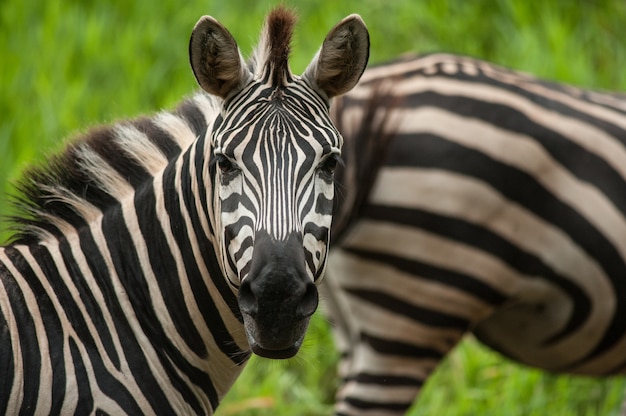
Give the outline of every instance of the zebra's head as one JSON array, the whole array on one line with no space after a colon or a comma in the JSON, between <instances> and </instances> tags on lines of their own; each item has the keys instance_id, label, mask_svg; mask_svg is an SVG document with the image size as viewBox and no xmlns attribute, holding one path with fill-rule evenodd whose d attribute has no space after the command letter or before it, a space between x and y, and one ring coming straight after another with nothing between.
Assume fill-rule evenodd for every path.
<instances>
[{"instance_id":1,"label":"zebra's head","mask_svg":"<svg viewBox=\"0 0 626 416\"><path fill-rule=\"evenodd\" d=\"M191 36L190 59L195 76L204 90L223 99L221 112L207 133L209 159L205 163L205 171L213 185L213 222L217 243L221 247L221 270L236 289L248 340L254 353L271 358L289 358L297 352L318 302L317 286L325 271L334 196L333 172L340 158L342 138L329 118L330 99L351 89L358 81L366 66L369 53L369 35L361 18L356 15L347 16L330 31L318 52L301 77L293 75L288 66L289 46L295 20L294 14L279 7L268 16L259 44L248 63L244 61L231 34L215 19L205 16L197 24Z\"/></svg>"}]
</instances>

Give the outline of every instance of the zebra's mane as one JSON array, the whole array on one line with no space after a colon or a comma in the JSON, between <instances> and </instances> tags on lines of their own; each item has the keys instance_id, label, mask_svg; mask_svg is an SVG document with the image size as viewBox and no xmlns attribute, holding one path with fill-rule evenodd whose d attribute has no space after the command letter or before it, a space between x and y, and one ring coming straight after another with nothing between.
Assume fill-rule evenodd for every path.
<instances>
[{"instance_id":1,"label":"zebra's mane","mask_svg":"<svg viewBox=\"0 0 626 416\"><path fill-rule=\"evenodd\" d=\"M28 168L17 183L17 195L11 198L18 211L8 224L13 233L11 241L15 243L31 243L59 235L68 228L78 228L101 216L107 208L132 195L142 185L163 169L198 137L205 133L207 124L219 110L214 99L205 93L199 93L180 104L174 111L162 111L150 117L140 117L94 128L76 137L59 153L51 156L46 161Z\"/></svg>"},{"instance_id":2,"label":"zebra's mane","mask_svg":"<svg viewBox=\"0 0 626 416\"><path fill-rule=\"evenodd\" d=\"M292 34L297 20L295 13L283 6L279 6L271 11L265 22L258 45L254 50L248 64L251 71L258 80L269 75L269 80L273 86L279 87L285 85L292 76L288 62L290 54Z\"/></svg>"}]
</instances>

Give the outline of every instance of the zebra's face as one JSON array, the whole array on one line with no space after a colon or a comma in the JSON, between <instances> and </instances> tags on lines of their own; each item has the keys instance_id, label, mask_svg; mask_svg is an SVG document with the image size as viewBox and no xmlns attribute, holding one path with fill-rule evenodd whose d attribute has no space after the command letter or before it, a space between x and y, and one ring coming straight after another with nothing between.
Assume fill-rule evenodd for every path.
<instances>
[{"instance_id":1,"label":"zebra's face","mask_svg":"<svg viewBox=\"0 0 626 416\"><path fill-rule=\"evenodd\" d=\"M321 280L325 268L334 197L333 172L340 157L342 138L329 120L327 104L300 78L280 91L262 84L253 83L230 102L223 118L218 120L213 132L215 176L215 206L219 207L221 247L225 274L233 285L239 288L239 300L251 341L260 345L269 345L281 351L291 348L297 350L309 318L317 308L318 298L315 284ZM280 99L272 96L280 94Z\"/></svg>"},{"instance_id":2,"label":"zebra's face","mask_svg":"<svg viewBox=\"0 0 626 416\"><path fill-rule=\"evenodd\" d=\"M318 304L317 285L324 274L334 198L333 172L340 158L342 139L329 118L329 98L352 88L359 78L367 61L369 43L366 29L358 16L349 16L331 31L317 56L301 78L292 75L287 66L288 40L291 34L292 17L273 13L268 21L259 46L249 65L245 65L230 34L212 18L202 18L194 30L190 46L192 67L200 85L207 91L225 99L221 112L207 133L210 140L210 156L206 164L212 187L214 231L221 256L222 272L237 291L247 337L253 352L269 358L289 358L299 350L310 319Z\"/></svg>"},{"instance_id":3,"label":"zebra's face","mask_svg":"<svg viewBox=\"0 0 626 416\"><path fill-rule=\"evenodd\" d=\"M215 204L221 215L222 247L226 274L232 284L239 287L250 273L256 273L253 260L260 251L255 249L269 245L280 246L280 251L268 253L270 261L287 256L299 259L301 277L317 283L323 275L331 223L334 193L333 172L340 158L342 139L330 120L326 103L300 78L281 90L259 83L251 84L230 102L223 117L218 118L212 134L214 171L216 176Z\"/></svg>"}]
</instances>

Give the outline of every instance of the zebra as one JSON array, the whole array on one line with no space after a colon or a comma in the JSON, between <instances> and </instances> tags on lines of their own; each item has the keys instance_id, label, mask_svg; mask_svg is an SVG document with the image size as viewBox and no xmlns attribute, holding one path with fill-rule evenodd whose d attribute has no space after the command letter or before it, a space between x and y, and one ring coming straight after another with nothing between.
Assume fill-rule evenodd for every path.
<instances>
[{"instance_id":1,"label":"zebra","mask_svg":"<svg viewBox=\"0 0 626 416\"><path fill-rule=\"evenodd\" d=\"M64 151L28 171L20 182L13 240L0 249L0 414L212 414L252 353L275 359L292 357L297 352L318 300L317 287L324 274L334 195L333 172L340 158L342 137L329 119L329 100L351 89L359 80L369 57L369 34L359 15L348 15L331 30L302 76L292 75L288 63L291 36L296 18L288 8L278 7L268 15L258 45L249 61L245 62L231 33L213 17L203 16L192 31L189 47L191 68L202 90L181 103L176 109L92 129L68 144Z\"/></svg>"},{"instance_id":2,"label":"zebra","mask_svg":"<svg viewBox=\"0 0 626 416\"><path fill-rule=\"evenodd\" d=\"M356 198L353 186L360 173L377 168L347 166L343 181L347 194L334 219L344 228L333 232L333 242L323 294L342 358L338 370L342 381L337 393L336 414L393 415L406 412L437 365L465 334L472 333L483 343L513 360L552 372L596 376L626 374L626 94L590 91L539 79L474 58L445 54L405 57L367 70L356 88L336 102L334 116L346 142L369 135L362 130L363 121L381 114L363 109L366 98L382 88L388 112L377 152L379 170Z\"/></svg>"}]
</instances>

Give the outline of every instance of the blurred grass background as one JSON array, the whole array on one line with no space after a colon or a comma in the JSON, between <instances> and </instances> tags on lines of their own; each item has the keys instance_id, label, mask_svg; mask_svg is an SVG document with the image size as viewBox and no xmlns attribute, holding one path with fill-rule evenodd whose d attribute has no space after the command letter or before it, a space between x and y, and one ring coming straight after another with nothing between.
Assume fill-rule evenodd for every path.
<instances>
[{"instance_id":1,"label":"blurred grass background","mask_svg":"<svg viewBox=\"0 0 626 416\"><path fill-rule=\"evenodd\" d=\"M191 29L200 16L208 13L222 22L234 35L245 55L256 41L264 14L279 1L213 0L180 2L172 0L57 1L5 0L0 2L0 156L0 216L11 212L6 196L13 189L10 184L29 163L59 149L64 140L93 125L171 107L196 88L187 60L187 43ZM284 4L295 6L301 17L295 36L292 69L298 73L304 69L330 28L348 13L360 13L370 29L372 42L371 63L381 62L405 52L446 51L472 55L546 78L590 88L626 91L626 3L622 0L545 0L541 2L496 0L408 0L288 1ZM549 375L512 364L468 340L451 355L427 385L414 414L457 415L616 415L626 384L623 379L602 381ZM318 415L330 413L335 385L334 366L336 356L324 318L316 316L302 352L294 359L282 363L254 359L218 412L222 415Z\"/></svg>"}]
</instances>

